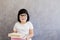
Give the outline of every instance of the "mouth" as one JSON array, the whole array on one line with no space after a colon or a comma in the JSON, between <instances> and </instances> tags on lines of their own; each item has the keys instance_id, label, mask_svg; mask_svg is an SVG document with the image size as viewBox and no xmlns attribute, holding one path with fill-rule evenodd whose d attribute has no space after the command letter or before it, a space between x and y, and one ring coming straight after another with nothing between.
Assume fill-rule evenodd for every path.
<instances>
[{"instance_id":1,"label":"mouth","mask_svg":"<svg viewBox=\"0 0 60 40\"><path fill-rule=\"evenodd\" d=\"M21 19L24 20L26 19Z\"/></svg>"}]
</instances>

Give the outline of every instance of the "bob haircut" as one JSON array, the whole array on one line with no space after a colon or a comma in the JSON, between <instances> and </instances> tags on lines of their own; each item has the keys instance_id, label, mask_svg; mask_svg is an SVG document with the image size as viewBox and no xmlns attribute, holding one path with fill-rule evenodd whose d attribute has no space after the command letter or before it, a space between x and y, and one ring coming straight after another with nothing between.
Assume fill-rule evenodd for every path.
<instances>
[{"instance_id":1,"label":"bob haircut","mask_svg":"<svg viewBox=\"0 0 60 40\"><path fill-rule=\"evenodd\" d=\"M29 17L30 18L27 10L26 9L22 9L18 11L18 22L22 22L21 21L19 16L22 14L27 14L27 18L26 22L29 21Z\"/></svg>"}]
</instances>

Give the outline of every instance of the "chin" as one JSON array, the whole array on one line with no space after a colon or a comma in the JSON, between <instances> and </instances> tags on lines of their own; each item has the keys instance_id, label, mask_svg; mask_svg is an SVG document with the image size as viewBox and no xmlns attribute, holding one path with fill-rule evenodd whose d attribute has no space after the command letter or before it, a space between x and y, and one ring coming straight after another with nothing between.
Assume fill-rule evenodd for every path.
<instances>
[{"instance_id":1,"label":"chin","mask_svg":"<svg viewBox=\"0 0 60 40\"><path fill-rule=\"evenodd\" d=\"M20 21L23 22L27 22L24 20Z\"/></svg>"}]
</instances>

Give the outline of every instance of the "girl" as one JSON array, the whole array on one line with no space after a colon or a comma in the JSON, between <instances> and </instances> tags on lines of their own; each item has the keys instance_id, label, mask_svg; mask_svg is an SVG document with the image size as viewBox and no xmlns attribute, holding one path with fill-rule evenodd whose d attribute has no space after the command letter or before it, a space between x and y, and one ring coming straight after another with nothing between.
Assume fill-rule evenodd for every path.
<instances>
[{"instance_id":1,"label":"girl","mask_svg":"<svg viewBox=\"0 0 60 40\"><path fill-rule=\"evenodd\" d=\"M28 40L32 40L33 34L34 36L33 31L33 26L31 22L29 20L29 15L26 9L21 9L20 11L19 9L18 16L18 22L15 23L13 30L13 32L18 33L20 33L22 38L23 39Z\"/></svg>"}]
</instances>

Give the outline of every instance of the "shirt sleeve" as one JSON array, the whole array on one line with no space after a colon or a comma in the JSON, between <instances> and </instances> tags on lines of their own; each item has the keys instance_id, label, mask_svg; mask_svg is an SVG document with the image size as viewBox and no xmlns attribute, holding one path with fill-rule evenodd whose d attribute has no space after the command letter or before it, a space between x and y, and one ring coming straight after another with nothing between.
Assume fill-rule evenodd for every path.
<instances>
[{"instance_id":1,"label":"shirt sleeve","mask_svg":"<svg viewBox=\"0 0 60 40\"><path fill-rule=\"evenodd\" d=\"M30 21L29 25L30 23L29 29L33 29L33 25Z\"/></svg>"},{"instance_id":2,"label":"shirt sleeve","mask_svg":"<svg viewBox=\"0 0 60 40\"><path fill-rule=\"evenodd\" d=\"M13 28L13 30L17 30L16 25L17 25L16 22Z\"/></svg>"}]
</instances>

